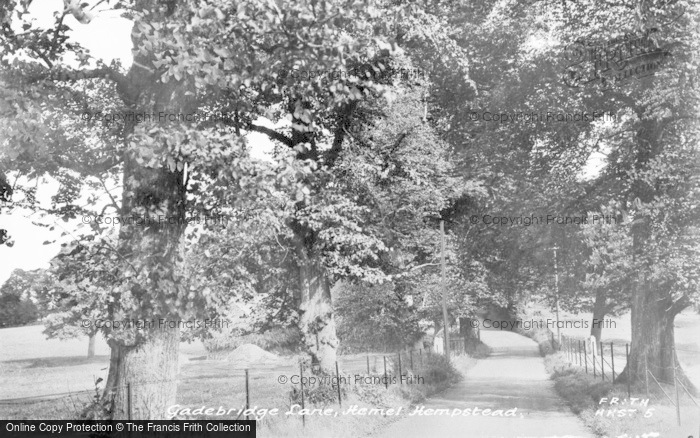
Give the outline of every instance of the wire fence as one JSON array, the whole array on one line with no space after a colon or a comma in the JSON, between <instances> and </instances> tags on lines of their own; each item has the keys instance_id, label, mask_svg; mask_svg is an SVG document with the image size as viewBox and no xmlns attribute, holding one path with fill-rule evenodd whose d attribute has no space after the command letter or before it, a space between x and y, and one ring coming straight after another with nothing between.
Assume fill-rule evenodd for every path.
<instances>
[{"instance_id":1,"label":"wire fence","mask_svg":"<svg viewBox=\"0 0 700 438\"><path fill-rule=\"evenodd\" d=\"M561 342L557 349L565 352L567 358L570 364L582 367L588 373L603 380L614 381L625 368L629 359L629 344L621 345L617 345L613 342L591 342L590 339L584 339L568 337L562 335Z\"/></svg>"},{"instance_id":2,"label":"wire fence","mask_svg":"<svg viewBox=\"0 0 700 438\"><path fill-rule=\"evenodd\" d=\"M311 382L316 381L317 385L329 383L337 392L337 403L342 406L341 383L349 383L343 379L351 373L369 377L379 377L386 389L393 385L405 384L416 369L421 369L436 353L429 348L401 349L393 353L370 353L341 356L335 363L335 372L330 382L312 378L319 371L309 364L300 360L297 369L299 378L295 381L281 382L294 384L300 394L302 410L306 402L305 393L314 386ZM273 369L265 366L258 367L218 369L214 372L225 374L135 382L125 382L117 386L112 386L110 393L115 395L120 389L126 398L128 419L132 419L135 409L132 402L139 390L155 385L162 385L174 382L179 385L196 385L204 380L221 380L220 387L231 387L244 385L245 389L236 405L241 407L233 413L238 413L237 419L244 415L247 420L253 414L250 409L251 400L256 400L256 385L251 384L251 379L263 377L280 377L295 370L295 365L285 365ZM78 406L87 404L103 396L103 389L98 387L99 379L93 389L34 395L25 397L0 399L0 406L19 406L47 402L62 402L68 406L72 403L75 412L79 411ZM451 341L453 354L463 354L467 351L466 344L459 339L455 339ZM302 420L305 424L306 420L302 414Z\"/></svg>"},{"instance_id":3,"label":"wire fence","mask_svg":"<svg viewBox=\"0 0 700 438\"><path fill-rule=\"evenodd\" d=\"M630 361L630 343L618 344L611 342L596 342L594 338L582 338L567 337L562 335L560 344L555 341L552 335L552 345L554 349L563 352L570 365L582 368L586 374L590 374L595 378L615 383ZM649 389L658 388L676 409L678 426L681 426L681 394L686 395L694 405L700 409L700 405L689 389L678 376L682 371L676 359L676 351L686 351L696 353L691 350L678 349L673 346L668 346L660 349L671 358L672 380L673 389L675 393L675 400L662 385L656 377L664 374L662 367L649 362L646 353L643 356L643 377L632 367L626 370L628 374L624 380L626 387L628 398L631 398L632 390L630 374L644 382L645 393L647 400L655 393Z\"/></svg>"}]
</instances>

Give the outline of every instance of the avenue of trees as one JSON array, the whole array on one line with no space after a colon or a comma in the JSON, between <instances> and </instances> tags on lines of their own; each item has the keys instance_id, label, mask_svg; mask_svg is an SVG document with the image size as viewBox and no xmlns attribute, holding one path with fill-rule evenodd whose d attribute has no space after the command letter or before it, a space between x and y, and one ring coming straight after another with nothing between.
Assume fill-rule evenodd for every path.
<instances>
[{"instance_id":1,"label":"avenue of trees","mask_svg":"<svg viewBox=\"0 0 700 438\"><path fill-rule=\"evenodd\" d=\"M12 0L0 6L0 209L32 209L47 217L72 220L87 214L139 218L114 227L91 223L64 235L64 244L35 294L40 305L52 311L47 330L55 336L69 333L79 319L136 320L226 317L239 303L254 303L255 328L296 327L308 359L322 369L332 369L342 337L355 345L410 344L420 338L426 321L441 329L440 220L446 224L448 306L452 321L472 317L489 306L508 308L536 298L555 300L553 248L558 246L559 300L564 309L592 311L597 318L632 310L631 359L620 379L643 379L644 356L659 379L672 380L673 317L700 301L698 268L700 209L698 110L698 5L684 0L558 1L499 1L491 2L347 0L108 0L101 2L132 20L133 64L103 63L70 38L71 27L90 26L91 7L66 0L51 28L38 28L29 15L30 0ZM160 419L174 402L180 330L165 326L102 331L112 350L105 395L112 418L127 418L126 382L161 382L132 392L132 418ZM588 81L570 60L624 35L648 35L641 40L669 54L662 67L646 77ZM485 223L482 217L579 216L614 216L615 220L581 225L499 226ZM609 113L613 118L565 122L539 119L493 122L473 117L489 113ZM108 122L98 114L210 114L193 121L116 119ZM265 135L275 146L264 160L252 153L251 133ZM37 200L37 183L47 177L59 188L47 207ZM225 221L187 224L187 217L225 217ZM11 243L12 229L0 233L0 243ZM577 65L601 69L600 59Z\"/></svg>"}]
</instances>

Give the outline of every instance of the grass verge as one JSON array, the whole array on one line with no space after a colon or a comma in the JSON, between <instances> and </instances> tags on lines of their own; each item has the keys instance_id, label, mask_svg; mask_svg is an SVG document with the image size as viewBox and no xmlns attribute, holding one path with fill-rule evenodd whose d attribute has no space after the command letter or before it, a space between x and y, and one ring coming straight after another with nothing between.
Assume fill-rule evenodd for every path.
<instances>
[{"instance_id":1,"label":"grass verge","mask_svg":"<svg viewBox=\"0 0 700 438\"><path fill-rule=\"evenodd\" d=\"M275 436L300 437L335 437L339 438L364 436L381 429L407 415L413 406L424 402L427 397L442 391L461 380L465 372L477 362L477 358L464 355L453 357L451 362L447 362L444 356L434 354L415 364L415 369L403 372L412 379L414 383L404 384L390 384L387 389L382 382L353 382L348 385L340 385L344 389L341 407L338 403L336 391L327 391L328 397L316 396L316 403L306 407L321 409L330 409L330 416L314 414L305 417L305 427L300 416L271 416L261 421L258 433L260 437ZM301 402L297 394L286 398L278 398L277 403L285 407L286 412L292 405ZM370 377L381 379L382 375L377 374ZM479 354L485 354L482 348ZM312 398L308 393L306 399Z\"/></svg>"},{"instance_id":2,"label":"grass verge","mask_svg":"<svg viewBox=\"0 0 700 438\"><path fill-rule=\"evenodd\" d=\"M260 413L267 412L258 422L258 436L265 437L282 436L297 437L353 437L367 435L399 419L410 412L413 405L422 403L426 398L445 389L459 381L465 372L477 362L477 357L485 357L489 350L481 344L472 355L454 356L450 364L443 356L434 354L414 358L414 367L403 364L402 374L414 378L413 383L400 384L391 382L387 389L382 381L354 381L355 372L347 373L349 380L341 385L342 406L338 404L337 387L327 385L320 389L305 390L305 407L312 409L331 409L332 416L323 416L316 413L305 416L305 427L297 408L292 409L293 405L300 404L299 384L281 384L278 380L279 375L292 376L293 370L264 370L250 375L251 407ZM212 361L204 365L204 372L183 380L178 384L177 406L173 411L188 409L188 413L176 415L177 419L235 419L245 404L245 380L242 373L226 373L227 362ZM0 405L0 419L64 419L79 418L89 405L94 394L84 393L75 396L10 405ZM216 413L220 406L226 411L227 415L193 415L196 408L213 408ZM398 376L398 364L388 359L389 376ZM383 371L374 372L369 376L381 379ZM270 409L278 408L278 415L269 415ZM284 415L291 410L296 414ZM347 413L350 408L354 409L353 413ZM394 408L394 414L387 410ZM363 376L367 373L357 373ZM399 415L395 414L401 408Z\"/></svg>"},{"instance_id":3,"label":"grass verge","mask_svg":"<svg viewBox=\"0 0 700 438\"><path fill-rule=\"evenodd\" d=\"M616 384L596 378L568 362L564 353L556 352L545 357L545 366L553 381L557 392L567 403L570 407L598 437L683 437L698 436L700 417L700 410L686 397L681 397L681 426L678 425L675 406L666 397L658 386L654 388L650 387L649 397L646 396L646 389L642 384L631 387L631 396L628 396L626 384ZM667 394L672 397L676 397L673 386L662 384Z\"/></svg>"}]
</instances>

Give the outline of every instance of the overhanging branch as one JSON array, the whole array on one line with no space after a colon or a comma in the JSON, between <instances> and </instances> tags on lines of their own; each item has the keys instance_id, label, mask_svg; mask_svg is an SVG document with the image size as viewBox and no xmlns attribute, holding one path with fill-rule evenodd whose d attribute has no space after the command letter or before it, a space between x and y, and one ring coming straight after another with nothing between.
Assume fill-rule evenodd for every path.
<instances>
[{"instance_id":1,"label":"overhanging branch","mask_svg":"<svg viewBox=\"0 0 700 438\"><path fill-rule=\"evenodd\" d=\"M267 135L270 139L278 141L289 147L293 147L294 145L292 139L270 128L251 123L247 125L247 129L251 131L258 132Z\"/></svg>"}]
</instances>

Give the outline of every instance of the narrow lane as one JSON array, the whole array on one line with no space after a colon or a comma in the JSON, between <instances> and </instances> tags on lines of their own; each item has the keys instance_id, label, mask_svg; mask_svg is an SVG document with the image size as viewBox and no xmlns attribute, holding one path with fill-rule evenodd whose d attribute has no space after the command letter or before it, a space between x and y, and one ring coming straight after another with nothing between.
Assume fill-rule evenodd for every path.
<instances>
[{"instance_id":1,"label":"narrow lane","mask_svg":"<svg viewBox=\"0 0 700 438\"><path fill-rule=\"evenodd\" d=\"M482 331L482 341L492 349L492 354L487 358L479 361L468 373L465 379L457 385L429 399L423 404L426 409L449 409L450 416L440 415L407 416L378 433L377 437L390 438L457 437L464 438L501 437L505 438L526 437L590 437L594 436L570 410L554 390L553 383L548 377L536 343L530 339L512 332L496 331ZM451 416L453 409L470 410L472 414L475 408L492 410L490 415L469 415ZM501 410L503 416L491 416Z\"/></svg>"}]
</instances>

